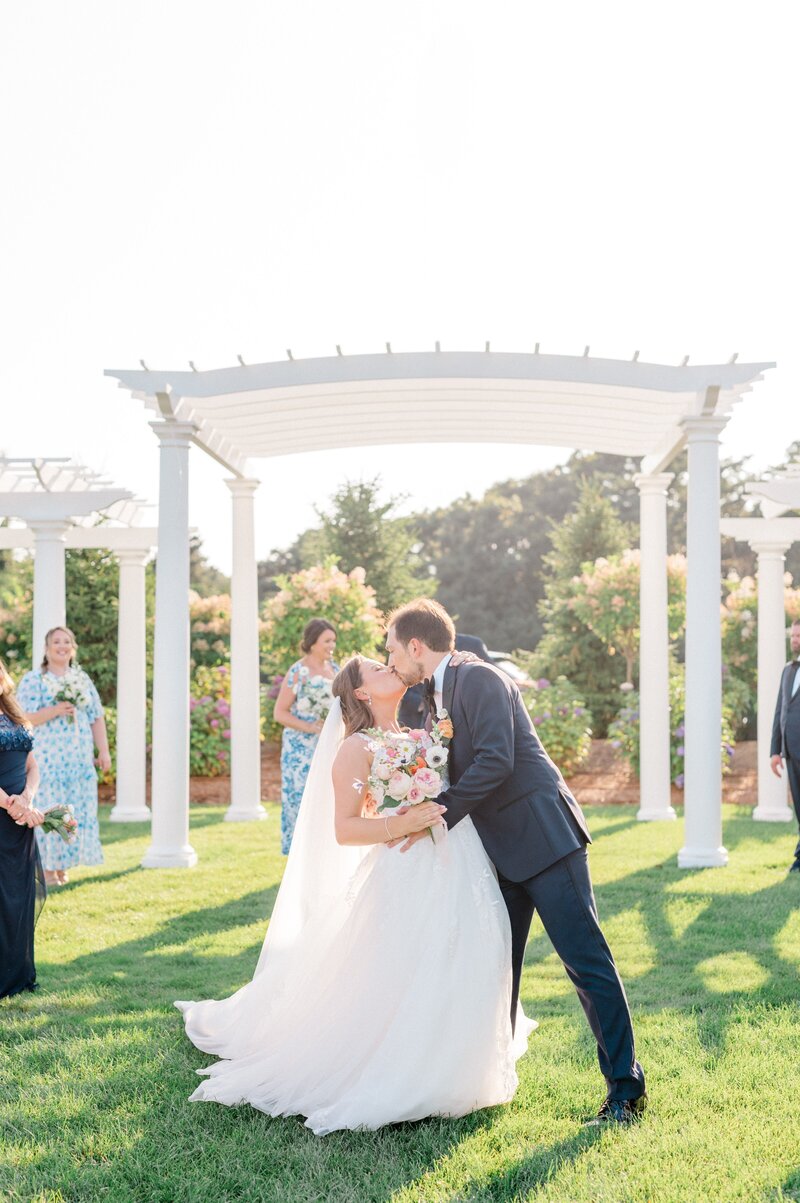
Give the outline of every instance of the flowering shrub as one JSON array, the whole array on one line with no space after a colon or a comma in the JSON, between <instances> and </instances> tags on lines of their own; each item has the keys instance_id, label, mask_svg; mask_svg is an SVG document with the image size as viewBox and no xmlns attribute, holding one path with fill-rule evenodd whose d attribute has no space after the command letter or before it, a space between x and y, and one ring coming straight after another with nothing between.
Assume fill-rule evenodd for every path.
<instances>
[{"instance_id":1,"label":"flowering shrub","mask_svg":"<svg viewBox=\"0 0 800 1203\"><path fill-rule=\"evenodd\" d=\"M97 768L98 781L105 784L115 781L116 777L117 712L115 707L107 705L104 708L104 716L111 759L111 767L109 771L104 772ZM97 755L97 748L94 753Z\"/></svg>"},{"instance_id":2,"label":"flowering shrub","mask_svg":"<svg viewBox=\"0 0 800 1203\"><path fill-rule=\"evenodd\" d=\"M382 615L375 602L374 590L365 583L365 574L363 568L355 568L348 574L341 571L333 559L326 559L323 563L288 576L277 577L279 592L265 604L262 644L263 665L268 675L284 673L301 654L300 643L305 625L312 617L324 617L333 624L337 633L336 659L341 663L355 652L372 652L382 638Z\"/></svg>"},{"instance_id":3,"label":"flowering shrub","mask_svg":"<svg viewBox=\"0 0 800 1203\"><path fill-rule=\"evenodd\" d=\"M670 770L672 783L682 790L684 784L685 730L685 678L684 665L672 664L669 685L670 715ZM617 748L635 773L639 775L640 735L639 693L631 693L613 723L609 727L609 737L613 747ZM734 751L733 727L737 703L735 691L732 693L723 686L722 724L720 752L723 773L729 771Z\"/></svg>"},{"instance_id":4,"label":"flowering shrub","mask_svg":"<svg viewBox=\"0 0 800 1203\"><path fill-rule=\"evenodd\" d=\"M564 677L560 676L553 682L541 677L533 686L522 691L523 700L547 752L565 775L573 773L588 754L591 742L591 717L577 689Z\"/></svg>"},{"instance_id":5,"label":"flowering shrub","mask_svg":"<svg viewBox=\"0 0 800 1203\"><path fill-rule=\"evenodd\" d=\"M200 776L216 776L230 773L230 672L226 664L215 667L199 667L192 676L190 703L190 774Z\"/></svg>"},{"instance_id":6,"label":"flowering shrub","mask_svg":"<svg viewBox=\"0 0 800 1203\"><path fill-rule=\"evenodd\" d=\"M740 578L735 573L729 575L723 584L723 600L721 608L722 652L724 667L724 683L736 707L735 729L738 736L753 730L757 704L757 611L758 607L757 584L754 578L749 576ZM791 575L787 573L785 577L784 601L787 627L800 613L800 589L793 588Z\"/></svg>"},{"instance_id":7,"label":"flowering shrub","mask_svg":"<svg viewBox=\"0 0 800 1203\"><path fill-rule=\"evenodd\" d=\"M279 742L284 728L274 718L275 705L285 673L275 673L271 677L266 687L262 687L262 707L264 736L267 740L273 742Z\"/></svg>"},{"instance_id":8,"label":"flowering shrub","mask_svg":"<svg viewBox=\"0 0 800 1203\"><path fill-rule=\"evenodd\" d=\"M639 649L639 601L640 553L638 549L630 549L608 559L601 557L591 563L584 564L581 574L572 579L572 594L566 605L607 647L610 655L621 654L626 661L626 681L632 684L634 668ZM669 632L671 640L677 638L683 629L685 622L686 562L683 555L672 555L667 558Z\"/></svg>"}]
</instances>

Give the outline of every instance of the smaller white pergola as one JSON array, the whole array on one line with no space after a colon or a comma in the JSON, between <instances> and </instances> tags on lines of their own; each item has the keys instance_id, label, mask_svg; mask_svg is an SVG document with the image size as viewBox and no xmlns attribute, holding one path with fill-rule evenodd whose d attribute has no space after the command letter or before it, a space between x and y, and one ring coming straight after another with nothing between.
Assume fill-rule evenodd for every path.
<instances>
[{"instance_id":1,"label":"smaller white pergola","mask_svg":"<svg viewBox=\"0 0 800 1203\"><path fill-rule=\"evenodd\" d=\"M787 802L787 780L772 773L769 758L773 717L780 678L786 659L786 628L784 604L785 555L793 543L800 541L800 518L783 517L787 510L800 509L800 465L791 465L771 478L748 484L745 491L760 502L764 517L723 518L720 525L722 534L748 543L757 556L758 606L758 633L757 666L758 671L757 706L758 801L753 818L762 821L793 821L794 815Z\"/></svg>"},{"instance_id":2,"label":"smaller white pergola","mask_svg":"<svg viewBox=\"0 0 800 1203\"><path fill-rule=\"evenodd\" d=\"M251 461L313 450L442 443L526 443L619 454L640 459L641 532L640 769L642 820L675 819L670 802L670 740L666 549L666 506L670 463L683 448L688 448L685 838L677 863L686 868L724 865L720 755L721 700L719 439L733 408L774 363L743 363L666 365L595 357L550 355L534 352L442 351L398 352L387 342L385 354L345 355L338 346L335 356L250 364L200 371L191 362L189 370L119 369L105 372L155 415L151 425L160 443L159 523L155 634L152 841L143 865L191 866L197 859L188 837L189 597L188 493L189 449L194 444L230 471L233 540L231 663L232 731L232 819L262 818L260 799L257 586L252 503L258 484Z\"/></svg>"},{"instance_id":3,"label":"smaller white pergola","mask_svg":"<svg viewBox=\"0 0 800 1203\"><path fill-rule=\"evenodd\" d=\"M66 459L0 458L0 516L10 521L0 529L0 549L33 551L34 560L33 667L40 663L46 630L66 623L65 550L101 548L114 551L120 568L118 630L117 711L117 774L116 801L110 816L112 822L149 821L150 812L146 804L146 629L145 566L157 541L157 529L141 525L143 506L129 491L113 486L83 466Z\"/></svg>"}]
</instances>

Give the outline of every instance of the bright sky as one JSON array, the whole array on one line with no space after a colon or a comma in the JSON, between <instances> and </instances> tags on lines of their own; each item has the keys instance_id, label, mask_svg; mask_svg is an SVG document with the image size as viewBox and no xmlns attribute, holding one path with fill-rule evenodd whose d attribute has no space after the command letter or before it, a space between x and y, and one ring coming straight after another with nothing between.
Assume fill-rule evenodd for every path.
<instances>
[{"instance_id":1,"label":"bright sky","mask_svg":"<svg viewBox=\"0 0 800 1203\"><path fill-rule=\"evenodd\" d=\"M101 375L105 367L219 366L236 362L331 353L338 342L346 352L432 348L523 349L616 356L658 361L778 360L778 368L741 403L722 440L725 455L751 455L754 468L777 462L800 430L796 395L798 243L796 168L798 93L792 6L782 0L627 3L443 0L279 0L77 0L5 5L0 18L0 102L5 117L0 232L2 326L0 450L16 455L72 455L154 502L157 498L157 444L143 407ZM388 491L411 493L407 509L432 506L566 458L551 448L455 447L309 455L262 462L257 552L288 543L341 480L381 472ZM192 451L191 516L214 563L229 569L229 497L222 468Z\"/></svg>"}]
</instances>

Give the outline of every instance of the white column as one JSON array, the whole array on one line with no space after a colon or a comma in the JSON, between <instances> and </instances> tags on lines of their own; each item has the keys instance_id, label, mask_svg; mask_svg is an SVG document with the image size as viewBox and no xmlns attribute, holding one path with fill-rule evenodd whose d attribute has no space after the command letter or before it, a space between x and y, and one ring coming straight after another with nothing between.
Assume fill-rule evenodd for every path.
<instances>
[{"instance_id":1,"label":"white column","mask_svg":"<svg viewBox=\"0 0 800 1203\"><path fill-rule=\"evenodd\" d=\"M36 519L27 521L34 534L34 587L33 610L33 666L38 667L43 657L46 632L53 627L66 625L65 538L70 522L58 519Z\"/></svg>"},{"instance_id":2,"label":"white column","mask_svg":"<svg viewBox=\"0 0 800 1203\"><path fill-rule=\"evenodd\" d=\"M680 868L720 866L727 864L728 856L722 842L721 730L721 624L720 619L721 579L719 437L727 419L713 415L684 419L688 442L686 680L685 709L685 842L677 857Z\"/></svg>"},{"instance_id":3,"label":"white column","mask_svg":"<svg viewBox=\"0 0 800 1203\"><path fill-rule=\"evenodd\" d=\"M188 495L189 442L195 428L191 423L168 420L150 423L160 441L159 526L157 561L153 701L152 778L152 842L141 864L146 868L192 867L198 858L189 841L189 560Z\"/></svg>"},{"instance_id":4,"label":"white column","mask_svg":"<svg viewBox=\"0 0 800 1203\"><path fill-rule=\"evenodd\" d=\"M120 570L118 625L116 768L116 801L109 817L112 822L150 821L150 812L146 804L146 633L145 566L150 550L125 550L116 552Z\"/></svg>"},{"instance_id":5,"label":"white column","mask_svg":"<svg viewBox=\"0 0 800 1203\"><path fill-rule=\"evenodd\" d=\"M259 721L260 713L257 573L254 536L254 495L259 483L256 479L226 480L232 495L232 550L231 685L231 803L225 817L228 822L264 819L268 816L260 803L260 752Z\"/></svg>"},{"instance_id":6,"label":"white column","mask_svg":"<svg viewBox=\"0 0 800 1203\"><path fill-rule=\"evenodd\" d=\"M636 817L641 821L674 820L676 815L671 803L670 750L668 593L667 570L667 489L673 478L671 473L653 474L634 477L640 496L640 719L640 808Z\"/></svg>"},{"instance_id":7,"label":"white column","mask_svg":"<svg viewBox=\"0 0 800 1203\"><path fill-rule=\"evenodd\" d=\"M787 786L786 773L780 779L771 772L769 754L776 697L786 657L784 587L785 554L790 542L773 540L755 541L749 543L758 556L758 687L757 708L758 803L753 814L753 819L765 821L791 821L794 816L787 803Z\"/></svg>"}]
</instances>

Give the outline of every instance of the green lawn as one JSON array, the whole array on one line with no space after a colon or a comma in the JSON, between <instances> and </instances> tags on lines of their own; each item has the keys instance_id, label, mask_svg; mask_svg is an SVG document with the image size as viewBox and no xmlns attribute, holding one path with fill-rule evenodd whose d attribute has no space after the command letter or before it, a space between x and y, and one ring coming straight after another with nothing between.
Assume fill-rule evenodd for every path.
<instances>
[{"instance_id":1,"label":"green lawn","mask_svg":"<svg viewBox=\"0 0 800 1203\"><path fill-rule=\"evenodd\" d=\"M725 840L732 860L728 868L681 873L674 865L683 824L638 824L630 808L592 809L589 816L596 840L591 855L601 917L626 982L636 1023L639 1054L648 1074L651 1109L635 1130L600 1131L582 1127L582 1118L595 1110L604 1095L590 1036L573 991L539 927L532 932L523 987L523 1004L541 1023L520 1066L520 1088L513 1104L453 1122L434 1120L380 1131L314 1138L298 1120L272 1120L252 1110L187 1103L197 1069L209 1060L186 1042L173 998L224 997L250 978L282 872L276 807L269 806L270 821L250 825L224 824L222 808L194 808L191 834L201 862L193 871L145 871L138 867L147 839L142 826L103 826L107 865L74 873L73 884L52 894L38 927L39 994L0 1003L0 1198L5 1201L209 1203L316 1200L409 1203L452 1200L667 1201L800 1200L800 878L785 876L794 841L788 826L754 823L747 812L726 810Z\"/></svg>"}]
</instances>

